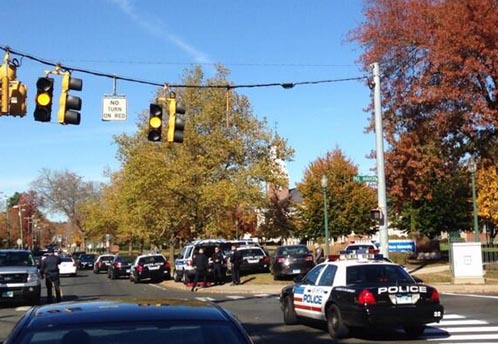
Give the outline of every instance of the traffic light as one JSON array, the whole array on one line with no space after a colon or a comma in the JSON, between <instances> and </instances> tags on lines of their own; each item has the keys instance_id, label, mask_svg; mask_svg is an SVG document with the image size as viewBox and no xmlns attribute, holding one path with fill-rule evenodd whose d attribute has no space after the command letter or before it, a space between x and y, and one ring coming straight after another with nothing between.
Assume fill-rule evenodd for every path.
<instances>
[{"instance_id":1,"label":"traffic light","mask_svg":"<svg viewBox=\"0 0 498 344\"><path fill-rule=\"evenodd\" d=\"M0 66L0 115L4 115L7 114L15 116L24 116L26 113L26 101L27 91L26 86L16 79L16 70L17 66L15 63L11 64L7 58L4 64Z\"/></svg>"},{"instance_id":2,"label":"traffic light","mask_svg":"<svg viewBox=\"0 0 498 344\"><path fill-rule=\"evenodd\" d=\"M68 93L70 90L81 91L82 89L82 79L72 78L69 72L63 72L62 75L62 88L59 103L58 122L62 124L67 124L80 125L80 112L82 103L81 98L69 95Z\"/></svg>"},{"instance_id":3,"label":"traffic light","mask_svg":"<svg viewBox=\"0 0 498 344\"><path fill-rule=\"evenodd\" d=\"M161 140L162 126L162 122L163 110L161 106L157 104L150 104L149 129L148 127L148 140L151 141L157 142Z\"/></svg>"},{"instance_id":4,"label":"traffic light","mask_svg":"<svg viewBox=\"0 0 498 344\"><path fill-rule=\"evenodd\" d=\"M53 78L44 77L40 77L37 81L36 85L37 89L37 94L35 100L35 104L34 117L35 121L45 122L49 122L51 120L52 102L53 102L54 80Z\"/></svg>"},{"instance_id":5,"label":"traffic light","mask_svg":"<svg viewBox=\"0 0 498 344\"><path fill-rule=\"evenodd\" d=\"M9 90L10 110L10 114L14 116L24 116L26 113L26 101L27 91L26 86L19 81L15 80L9 82Z\"/></svg>"},{"instance_id":6,"label":"traffic light","mask_svg":"<svg viewBox=\"0 0 498 344\"><path fill-rule=\"evenodd\" d=\"M374 209L370 210L370 215L372 220L376 221L378 224L382 225L383 223L383 214L381 209L375 208L377 209Z\"/></svg>"},{"instance_id":7,"label":"traffic light","mask_svg":"<svg viewBox=\"0 0 498 344\"><path fill-rule=\"evenodd\" d=\"M5 64L0 66L0 115L7 114L9 111L9 78L7 73L6 72L6 66Z\"/></svg>"},{"instance_id":8,"label":"traffic light","mask_svg":"<svg viewBox=\"0 0 498 344\"><path fill-rule=\"evenodd\" d=\"M167 141L170 142L182 143L184 139L184 130L185 124L184 120L176 116L178 114L185 114L185 109L181 106L177 104L176 98L173 97L169 98L169 116L167 137Z\"/></svg>"}]
</instances>

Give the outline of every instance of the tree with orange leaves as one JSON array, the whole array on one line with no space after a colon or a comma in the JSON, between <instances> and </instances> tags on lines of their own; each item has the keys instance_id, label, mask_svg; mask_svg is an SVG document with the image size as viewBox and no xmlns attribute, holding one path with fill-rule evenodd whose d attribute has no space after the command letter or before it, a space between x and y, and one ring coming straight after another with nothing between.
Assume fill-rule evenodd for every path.
<instances>
[{"instance_id":1,"label":"tree with orange leaves","mask_svg":"<svg viewBox=\"0 0 498 344\"><path fill-rule=\"evenodd\" d=\"M455 185L464 171L461 161L469 154L477 154L480 158L498 162L497 138L498 104L496 84L498 79L498 3L494 0L367 0L364 10L366 21L352 32L351 39L357 41L365 50L360 59L366 69L372 62L379 62L381 67L381 89L383 101L384 131L388 149L385 155L388 187L395 208L400 212L407 203L420 202L424 205L435 199L435 181ZM451 201L458 204L457 208L460 212L465 198L455 198L468 193L456 189ZM465 223L454 229L465 229Z\"/></svg>"}]
</instances>

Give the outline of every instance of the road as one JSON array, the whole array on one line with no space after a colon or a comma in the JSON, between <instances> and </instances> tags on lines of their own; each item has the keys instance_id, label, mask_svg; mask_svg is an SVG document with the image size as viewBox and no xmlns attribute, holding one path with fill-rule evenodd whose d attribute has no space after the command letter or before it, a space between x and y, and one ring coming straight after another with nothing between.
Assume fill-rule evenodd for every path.
<instances>
[{"instance_id":1,"label":"road","mask_svg":"<svg viewBox=\"0 0 498 344\"><path fill-rule=\"evenodd\" d=\"M330 343L331 341L324 327L316 324L307 324L292 326L283 325L277 295L268 294L240 295L209 294L200 292L194 293L173 289L167 289L159 285L134 284L125 279L111 280L104 274L96 275L89 271L83 271L76 277L62 278L62 285L64 300L93 300L111 297L176 298L194 298L217 303L229 310L239 318L252 337L256 344L265 343L287 344L298 343ZM433 324L426 332L424 338L417 340L408 340L402 331L392 330L382 332L366 331L354 331L352 337L339 341L343 343L403 343L407 342L414 343L498 343L498 297L491 297L442 294L442 302L447 312L441 324ZM0 340L4 339L21 315L26 311L27 307L3 304L0 309ZM46 290L42 289L42 295L46 295Z\"/></svg>"}]
</instances>

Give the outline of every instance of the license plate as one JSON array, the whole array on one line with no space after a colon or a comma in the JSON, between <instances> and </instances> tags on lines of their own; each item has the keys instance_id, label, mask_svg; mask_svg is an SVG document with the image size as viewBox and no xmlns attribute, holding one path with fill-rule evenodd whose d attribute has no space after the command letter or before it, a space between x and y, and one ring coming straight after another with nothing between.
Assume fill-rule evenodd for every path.
<instances>
[{"instance_id":1,"label":"license plate","mask_svg":"<svg viewBox=\"0 0 498 344\"><path fill-rule=\"evenodd\" d=\"M399 304L408 304L412 303L412 299L411 295L399 295L401 296L396 296L396 303Z\"/></svg>"},{"instance_id":2,"label":"license plate","mask_svg":"<svg viewBox=\"0 0 498 344\"><path fill-rule=\"evenodd\" d=\"M12 291L7 291L2 293L2 297L5 297L10 298L14 297L14 292Z\"/></svg>"},{"instance_id":3,"label":"license plate","mask_svg":"<svg viewBox=\"0 0 498 344\"><path fill-rule=\"evenodd\" d=\"M158 270L159 268L159 266L151 266L150 265L149 270Z\"/></svg>"},{"instance_id":4,"label":"license plate","mask_svg":"<svg viewBox=\"0 0 498 344\"><path fill-rule=\"evenodd\" d=\"M295 269L291 271L295 274L297 274L301 272L299 269Z\"/></svg>"},{"instance_id":5,"label":"license plate","mask_svg":"<svg viewBox=\"0 0 498 344\"><path fill-rule=\"evenodd\" d=\"M249 258L248 263L252 263L252 264L260 262L259 261L259 259L250 259Z\"/></svg>"}]
</instances>

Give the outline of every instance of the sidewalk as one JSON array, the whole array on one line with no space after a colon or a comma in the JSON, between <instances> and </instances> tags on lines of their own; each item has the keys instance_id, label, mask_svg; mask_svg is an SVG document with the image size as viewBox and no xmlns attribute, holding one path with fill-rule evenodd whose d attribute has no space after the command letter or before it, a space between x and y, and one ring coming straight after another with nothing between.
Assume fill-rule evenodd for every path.
<instances>
[{"instance_id":1,"label":"sidewalk","mask_svg":"<svg viewBox=\"0 0 498 344\"><path fill-rule=\"evenodd\" d=\"M241 285L230 285L230 282L223 285L210 286L207 288L198 288L198 293L243 294L273 294L278 295L283 287L287 285L293 284L293 281L280 281L270 284L260 284L254 283L249 279L241 278ZM437 289L441 293L479 294L494 295L498 295L498 285L497 281L492 281L494 284L487 283L483 284L461 284L443 283L429 284ZM427 266L411 272L415 274L424 274L441 272L449 270L449 265L438 265L434 266ZM179 282L174 282L172 279L161 283L163 287L186 291L190 291L191 287Z\"/></svg>"}]
</instances>

